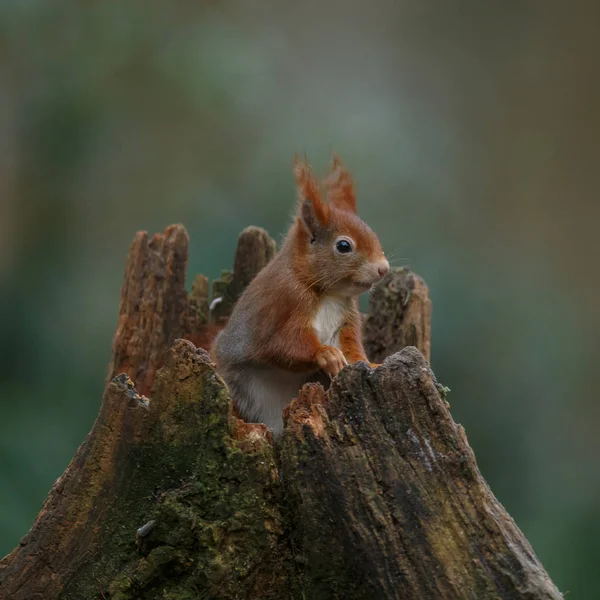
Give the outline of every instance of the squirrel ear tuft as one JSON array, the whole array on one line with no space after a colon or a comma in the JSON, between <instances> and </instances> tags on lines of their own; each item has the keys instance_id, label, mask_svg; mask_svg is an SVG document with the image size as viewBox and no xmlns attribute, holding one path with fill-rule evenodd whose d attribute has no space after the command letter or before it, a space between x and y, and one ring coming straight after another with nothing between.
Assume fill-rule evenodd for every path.
<instances>
[{"instance_id":1,"label":"squirrel ear tuft","mask_svg":"<svg viewBox=\"0 0 600 600\"><path fill-rule=\"evenodd\" d=\"M325 183L330 204L334 207L356 213L357 207L353 181L349 172L342 163L337 153L333 153L331 174L330 174Z\"/></svg>"},{"instance_id":2,"label":"squirrel ear tuft","mask_svg":"<svg viewBox=\"0 0 600 600\"><path fill-rule=\"evenodd\" d=\"M313 176L310 166L305 162L300 161L295 155L293 167L296 180L296 184L299 201L299 216L304 226L311 235L315 235L318 230L327 224L328 220L328 207L322 202L318 186Z\"/></svg>"}]
</instances>

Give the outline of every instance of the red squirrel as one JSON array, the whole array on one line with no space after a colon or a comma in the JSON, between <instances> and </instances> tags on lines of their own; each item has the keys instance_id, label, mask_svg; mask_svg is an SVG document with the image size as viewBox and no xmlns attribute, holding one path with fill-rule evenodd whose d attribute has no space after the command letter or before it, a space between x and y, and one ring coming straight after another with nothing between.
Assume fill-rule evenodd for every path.
<instances>
[{"instance_id":1,"label":"red squirrel","mask_svg":"<svg viewBox=\"0 0 600 600\"><path fill-rule=\"evenodd\" d=\"M238 411L247 421L266 423L276 438L283 430L282 411L298 393L303 384L319 377L319 370L333 379L348 362L368 361L363 348L361 321L357 298L387 274L389 266L377 236L356 214L356 199L351 175L334 154L332 171L326 182L328 203L324 202L308 164L295 159L294 170L299 201L296 217L275 257L252 281L237 302L227 324L214 341L211 354L219 373L227 383Z\"/></svg>"}]
</instances>

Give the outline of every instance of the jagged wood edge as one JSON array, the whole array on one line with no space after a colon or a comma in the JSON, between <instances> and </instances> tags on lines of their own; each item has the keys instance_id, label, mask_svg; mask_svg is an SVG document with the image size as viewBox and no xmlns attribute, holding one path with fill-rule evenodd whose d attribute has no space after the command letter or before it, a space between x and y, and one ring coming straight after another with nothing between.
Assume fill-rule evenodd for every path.
<instances>
[{"instance_id":1,"label":"jagged wood edge","mask_svg":"<svg viewBox=\"0 0 600 600\"><path fill-rule=\"evenodd\" d=\"M17 549L4 559L0 576L3 597L19 600L63 598L67 599L114 598L133 600L143 594L160 595L168 588L230 599L243 589L248 597L281 598L289 593L285 564L289 559L282 538L283 525L279 507L279 485L270 436L264 426L244 424L231 416L231 402L222 380L215 374L206 352L181 339L168 352L165 365L157 372L150 400L139 395L126 375L114 378L107 387L100 413L91 431L61 478L56 482L34 524Z\"/></svg>"},{"instance_id":2,"label":"jagged wood edge","mask_svg":"<svg viewBox=\"0 0 600 600\"><path fill-rule=\"evenodd\" d=\"M198 334L200 338L207 333L201 329L206 326L205 315L198 315L197 304L186 302L187 296L183 285L185 278L185 268L187 260L187 235L181 226L170 226L162 236L155 236L149 243L146 234L137 234L128 257L128 267L126 271L126 280L124 287L125 311L123 311L123 300L120 311L121 315L126 314L131 320L129 330L125 319L125 328L119 327L116 338L120 343L116 345L115 357L110 365L115 372L119 370L119 365L125 367L125 370L130 369L139 376L143 386L147 388L151 385L154 375L162 362L161 347L164 354L164 344L168 344L172 341L181 333L190 337ZM325 589L326 591L332 582L321 576L322 570L310 562L303 554L304 550L300 550L296 555L296 564L302 565L306 561L307 567L302 574L302 582L300 588L304 589L310 589L316 594L320 594ZM161 577L161 570L165 557L158 554L158 564L149 563L143 561L136 567L142 570L141 577L132 577L138 586L152 586L155 577ZM244 440L243 444L248 448L253 449L256 439L267 440L263 429L259 426L247 425L229 418L232 422L237 423L234 430L240 432L236 437ZM130 588L129 583L133 580L130 573L123 578L116 577L110 584L115 597L123 598L134 597L137 592L135 588ZM426 322L430 313L430 303L427 311L427 302L413 303L413 314L421 315L421 321L425 320L421 346L426 353L428 349L427 343L429 336ZM32 550L31 546L22 553L19 548L12 553L2 561L0 576L6 582L5 576L10 568L15 565L15 556L22 556L27 557L27 552ZM350 585L348 597L367 597L360 594L360 578L356 577L361 570L356 570L346 582ZM154 311L162 321L156 331L150 331L148 321L140 320L140 313L145 314ZM303 521L299 522L293 513L288 515L290 521L300 525L294 529L296 543L302 548L302 542L305 538L302 533ZM320 396L321 390L317 395L319 400L312 403L311 411L315 410L325 414L325 406L329 406L330 400ZM393 309L393 302L389 299L395 297L402 297L402 285L397 290L395 285L384 282L387 286L387 290L393 292L384 298ZM150 307L150 311L136 311L135 289L140 290L145 307ZM286 587L294 578L294 572L290 573L289 567L280 564L277 573L287 573L286 583L280 582L281 586ZM48 563L48 549L44 551L33 553L34 560L41 564ZM159 544L149 551L151 555L154 550L160 550L165 544L161 542L161 536L165 536L164 530L162 534L156 533L152 534L157 538L154 543ZM181 311L176 320L171 312L158 309L163 306L177 306ZM402 302L402 311L391 312L396 315L401 314L406 315L405 307L410 305L411 298L406 296ZM350 376L349 374L366 367L364 365L347 369L342 375L342 380L344 376ZM173 561L181 566L181 557L169 556L166 565L172 565ZM223 573L217 572L212 581L221 581L219 589L223 588ZM339 417L329 419L332 427L341 428ZM143 285L129 289L128 285L137 279L141 280L136 283L145 282ZM545 572L539 570L536 564L536 573L541 573L540 577L545 584L547 579ZM77 590L77 579L68 582L70 590ZM228 585L240 585L235 579L225 578ZM404 287L411 293L415 288L414 281ZM303 449L306 444L306 438L296 438ZM323 472L327 472L328 465L326 460L320 464ZM38 519L48 519L48 512L43 510ZM402 344L411 339L419 339L414 337L414 328L412 328L412 338L408 337L403 338ZM129 391L128 395L136 394L136 402L144 403L144 399L139 400L136 392ZM348 398L352 398L352 390L348 389L343 392ZM32 535L22 548L27 547L31 540L35 540L37 535ZM290 498L294 498L294 487L288 487ZM139 333L140 328L143 334L133 341L132 334ZM414 317L405 321L408 323L417 323L419 319ZM344 582L344 571L340 571L338 580ZM142 546L152 545L150 538L143 542ZM137 345L141 345L145 352L137 353ZM522 598L531 597L524 594L509 597ZM379 593L385 591L385 587L376 588ZM297 489L301 489L301 479L298 479ZM73 598L80 597L85 597L74 592ZM125 430L131 434L132 428L128 426ZM64 518L64 513L57 515L58 519ZM168 280L164 282L166 271L169 275ZM350 432L351 442L356 436ZM419 295L411 294L413 301ZM344 427L348 434L347 424L344 420ZM88 442L90 437L95 437L90 434L83 446ZM376 494L381 490L377 489L370 492ZM424 455L419 457L421 461L428 456ZM57 578L57 572L53 571L55 581ZM367 334L369 330L369 321L367 321ZM176 497L174 506L178 506L178 502ZM183 517L179 514L177 518L181 521ZM178 490L172 491L177 497ZM30 534L36 530L35 524ZM334 384L333 395L337 388ZM151 323L152 327L156 327L156 323ZM114 381L108 387L116 385ZM146 285L149 278L151 285ZM154 552L155 560L158 552ZM263 256L269 256L267 251ZM129 389L129 383L124 384ZM320 465L317 460L314 465ZM331 495L331 489L326 493ZM128 565L122 565L126 570ZM528 592L526 588L521 592ZM397 597L392 595L383 597ZM416 597L429 597L421 595ZM430 596L434 598L443 596ZM411 327L406 331L411 332ZM73 564L78 564L76 559ZM369 585L374 585L372 580ZM258 592L257 587L253 591ZM227 588L223 593L227 594ZM372 589L367 586L366 590ZM53 496L51 492L49 499ZM483 598L489 596L478 596ZM208 415L204 416L208 420ZM289 472L293 472L290 467ZM282 551L283 556L286 551ZM23 592L23 587L19 588ZM507 519L511 519L506 515ZM339 585L339 581L335 585ZM321 597L317 595L313 597ZM551 595L547 597L555 597Z\"/></svg>"},{"instance_id":3,"label":"jagged wood edge","mask_svg":"<svg viewBox=\"0 0 600 600\"><path fill-rule=\"evenodd\" d=\"M431 301L428 294L428 288L423 279L405 267L392 267L384 279L376 285L370 296L369 310L364 322L364 344L367 355L372 362L380 363L388 356L408 346L413 346L419 349L425 358L430 362L431 346Z\"/></svg>"},{"instance_id":4,"label":"jagged wood edge","mask_svg":"<svg viewBox=\"0 0 600 600\"><path fill-rule=\"evenodd\" d=\"M412 346L387 358L382 366L374 371L362 362L343 370L326 393L319 384L307 384L285 412L286 427L279 448L294 553L302 558L303 571L301 582L306 597L454 600L458 598L518 600L558 599L562 598L520 530L492 493L480 473L462 427L453 421L439 385L423 356Z\"/></svg>"}]
</instances>

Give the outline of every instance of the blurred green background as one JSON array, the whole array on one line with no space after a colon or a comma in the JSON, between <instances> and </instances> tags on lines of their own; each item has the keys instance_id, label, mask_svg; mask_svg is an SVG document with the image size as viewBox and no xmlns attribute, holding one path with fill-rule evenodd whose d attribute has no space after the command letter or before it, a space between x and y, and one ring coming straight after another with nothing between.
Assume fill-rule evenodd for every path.
<instances>
[{"instance_id":1,"label":"blurred green background","mask_svg":"<svg viewBox=\"0 0 600 600\"><path fill-rule=\"evenodd\" d=\"M183 222L192 238L188 280L198 271L213 277L231 264L237 233L249 223L266 227L278 240L287 227L294 198L291 164L293 153L306 151L317 171L325 171L332 149L338 150L358 181L360 212L399 264L409 264L428 281L434 307L432 364L440 382L450 387L451 412L465 427L485 477L533 545L556 584L572 598L595 598L600 588L600 450L597 366L600 359L600 279L598 275L600 204L600 79L598 75L600 2L404 2L208 2L3 0L0 4L0 554L10 551L30 526L53 482L62 472L97 415L117 314L125 254L136 230L162 231L169 223Z\"/></svg>"}]
</instances>

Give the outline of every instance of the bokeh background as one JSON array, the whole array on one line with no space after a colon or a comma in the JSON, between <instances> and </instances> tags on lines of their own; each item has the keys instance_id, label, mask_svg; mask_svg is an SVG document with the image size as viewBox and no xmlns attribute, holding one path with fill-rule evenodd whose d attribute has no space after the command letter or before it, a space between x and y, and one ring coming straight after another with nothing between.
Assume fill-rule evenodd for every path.
<instances>
[{"instance_id":1,"label":"bokeh background","mask_svg":"<svg viewBox=\"0 0 600 600\"><path fill-rule=\"evenodd\" d=\"M306 152L317 171L325 172L332 149L338 150L358 181L360 212L399 264L409 264L427 280L434 305L432 363L439 380L450 388L451 412L465 427L485 478L524 532L558 586L572 598L596 598L600 588L600 491L598 374L600 327L599 234L600 150L599 3L552 0L501 2L394 1L210 2L2 0L0 14L0 555L11 550L30 526L55 478L62 472L97 415L116 321L125 254L136 230L162 231L169 223L183 222L191 237L190 281L198 271L213 277L231 265L237 234L247 224L263 225L278 239L287 227L294 195L290 165L294 151Z\"/></svg>"}]
</instances>

